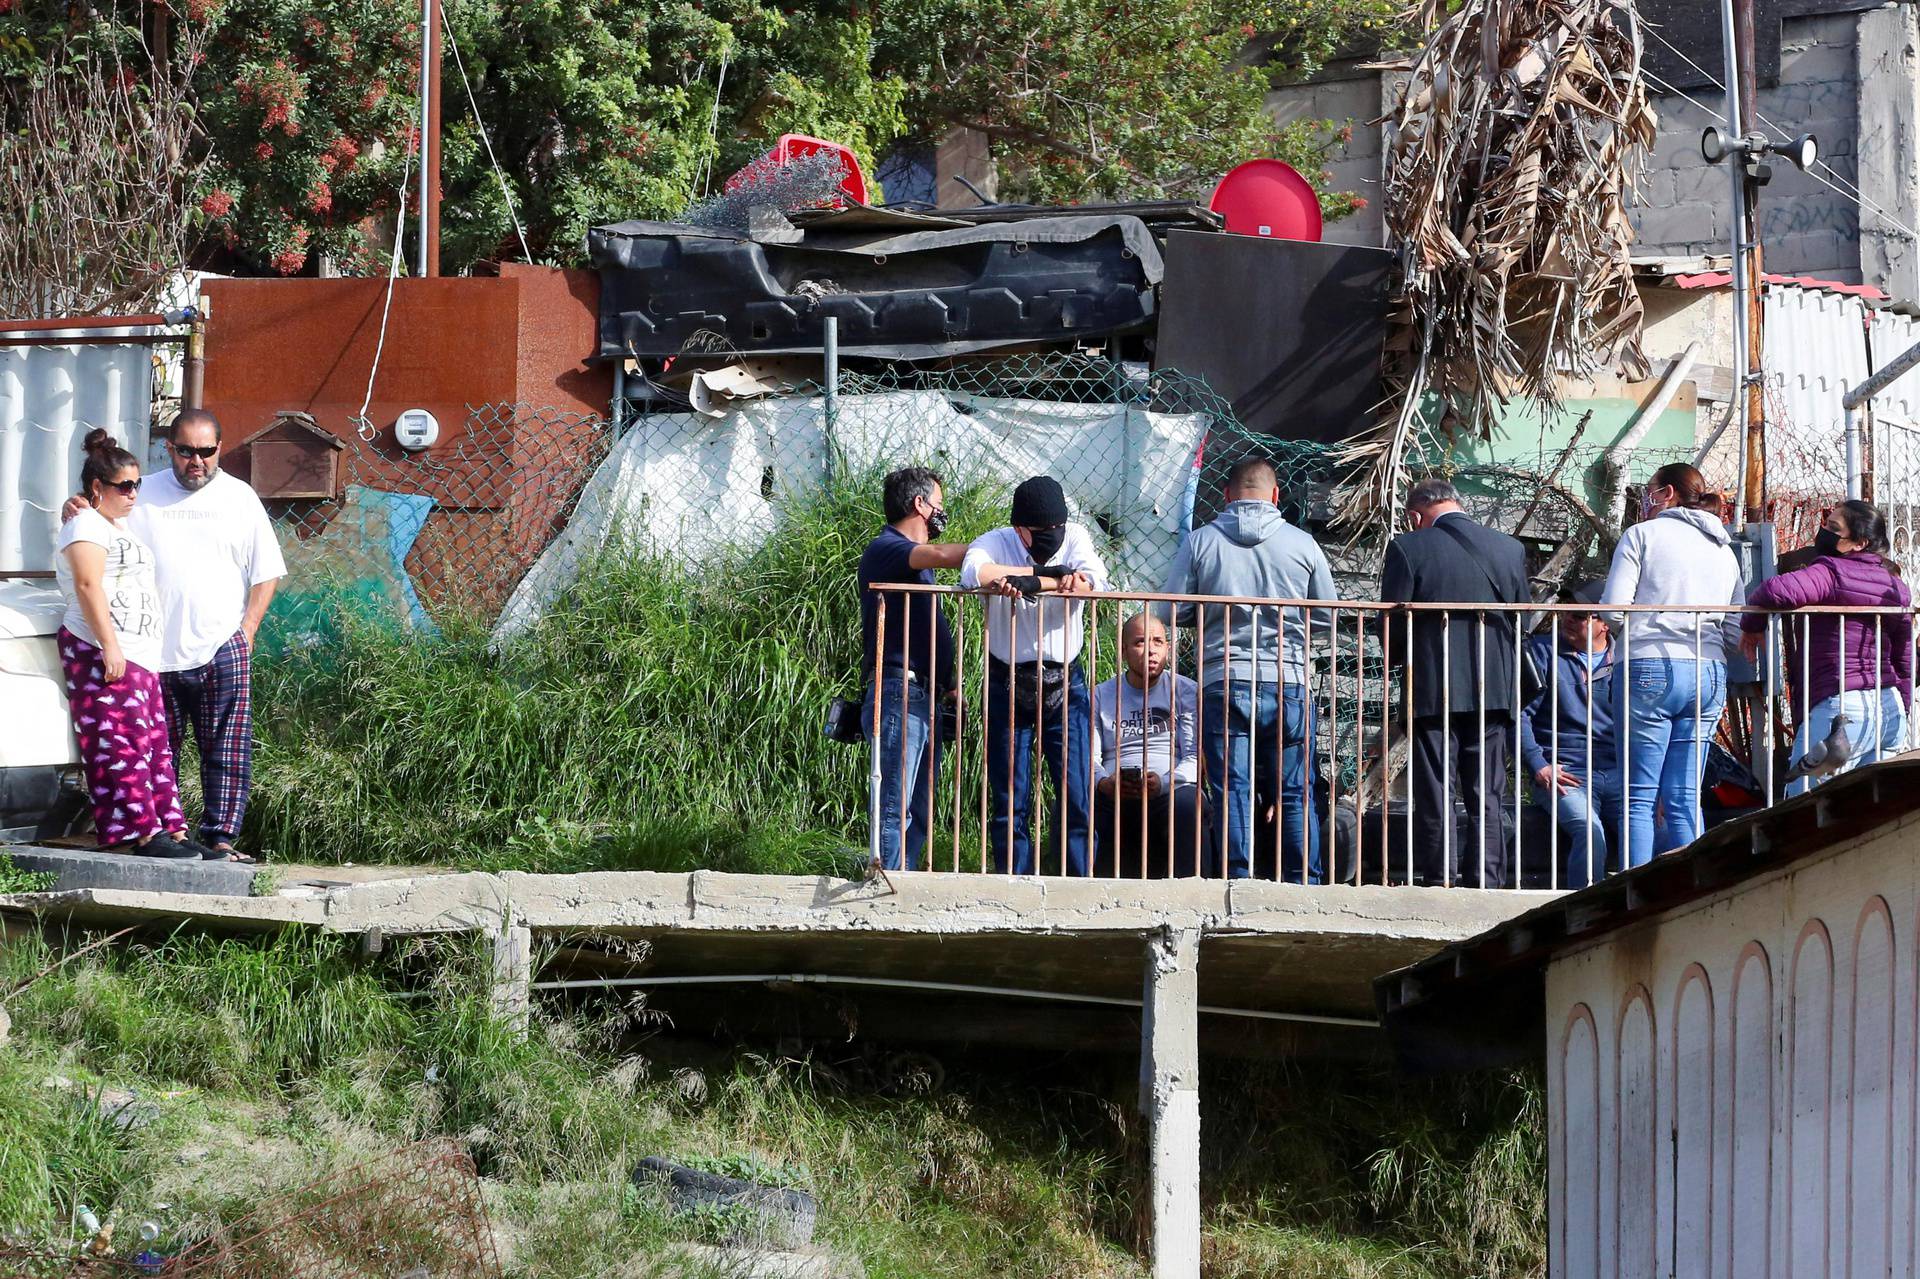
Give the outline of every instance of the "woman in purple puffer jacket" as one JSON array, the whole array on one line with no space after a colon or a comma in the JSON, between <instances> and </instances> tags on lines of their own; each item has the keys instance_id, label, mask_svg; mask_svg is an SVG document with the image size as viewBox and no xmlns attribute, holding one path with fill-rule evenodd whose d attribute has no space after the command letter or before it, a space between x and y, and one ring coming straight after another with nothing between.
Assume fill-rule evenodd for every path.
<instances>
[{"instance_id":1,"label":"woman in purple puffer jacket","mask_svg":"<svg viewBox=\"0 0 1920 1279\"><path fill-rule=\"evenodd\" d=\"M1789 773L1796 773L1811 744L1817 748L1834 739L1837 725L1849 742L1844 762L1822 775L1793 777L1785 791L1795 796L1820 780L1904 749L1912 686L1911 593L1886 555L1889 546L1885 516L1873 505L1854 498L1827 511L1815 544L1822 556L1805 567L1773 577L1752 591L1748 604L1757 608L1784 610L1820 606L1899 609L1891 613L1818 614L1805 621L1805 654L1789 645L1788 682L1806 685L1800 701L1807 706L1794 740ZM1760 653L1767 621L1763 613L1744 616L1742 647L1751 656Z\"/></svg>"}]
</instances>

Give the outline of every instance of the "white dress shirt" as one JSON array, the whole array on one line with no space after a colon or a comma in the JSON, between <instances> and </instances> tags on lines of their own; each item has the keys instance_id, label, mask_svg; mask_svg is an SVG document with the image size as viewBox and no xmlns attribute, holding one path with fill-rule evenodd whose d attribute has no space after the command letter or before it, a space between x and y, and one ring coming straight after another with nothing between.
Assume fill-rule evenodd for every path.
<instances>
[{"instance_id":1,"label":"white dress shirt","mask_svg":"<svg viewBox=\"0 0 1920 1279\"><path fill-rule=\"evenodd\" d=\"M1035 600L995 596L986 600L987 646L991 657L1014 664L1038 660L1066 663L1078 658L1085 640L1085 601L1048 591ZM1003 527L984 533L969 546L961 568L961 585L966 588L979 587L981 569L991 563L1030 572L1034 562L1015 528ZM1108 589L1107 569L1086 529L1077 523L1066 523L1063 543L1051 564L1089 576L1096 591Z\"/></svg>"}]
</instances>

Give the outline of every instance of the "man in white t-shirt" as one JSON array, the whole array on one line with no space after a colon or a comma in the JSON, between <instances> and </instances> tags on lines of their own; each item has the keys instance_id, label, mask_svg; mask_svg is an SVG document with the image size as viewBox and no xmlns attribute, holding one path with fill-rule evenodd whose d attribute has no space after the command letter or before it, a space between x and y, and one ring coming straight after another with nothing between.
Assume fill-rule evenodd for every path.
<instances>
[{"instance_id":1,"label":"man in white t-shirt","mask_svg":"<svg viewBox=\"0 0 1920 1279\"><path fill-rule=\"evenodd\" d=\"M163 624L158 669L165 700L174 755L179 757L185 729L190 724L200 756L204 807L199 830L200 843L243 860L233 847L245 813L251 777L250 662L255 636L286 567L268 513L249 485L219 469L220 424L212 412L189 408L175 417L166 435L171 468L146 475L140 501L128 519L128 529L154 552Z\"/></svg>"}]
</instances>

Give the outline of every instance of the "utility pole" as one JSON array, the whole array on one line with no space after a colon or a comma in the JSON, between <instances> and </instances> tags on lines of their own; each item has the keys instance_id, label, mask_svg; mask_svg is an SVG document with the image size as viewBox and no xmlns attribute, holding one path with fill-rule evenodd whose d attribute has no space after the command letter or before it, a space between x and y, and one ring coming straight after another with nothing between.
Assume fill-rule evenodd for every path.
<instances>
[{"instance_id":1,"label":"utility pole","mask_svg":"<svg viewBox=\"0 0 1920 1279\"><path fill-rule=\"evenodd\" d=\"M1731 221L1731 273L1734 292L1733 361L1735 377L1734 410L1741 429L1741 495L1737 509L1737 525L1764 521L1765 462L1761 330L1761 264L1754 207L1759 191L1744 162L1728 165L1733 211ZM1746 139L1752 94L1753 0L1721 0L1728 132L1734 140Z\"/></svg>"},{"instance_id":2,"label":"utility pole","mask_svg":"<svg viewBox=\"0 0 1920 1279\"><path fill-rule=\"evenodd\" d=\"M1742 191L1741 209L1747 261L1747 417L1743 463L1745 523L1766 522L1766 405L1762 375L1765 278L1757 208L1761 181L1750 165L1734 166ZM1729 78L1730 92L1737 84L1739 113L1734 126L1743 137L1758 118L1755 111L1756 67L1755 0L1732 0L1734 39L1738 47L1737 79Z\"/></svg>"},{"instance_id":3,"label":"utility pole","mask_svg":"<svg viewBox=\"0 0 1920 1279\"><path fill-rule=\"evenodd\" d=\"M421 164L419 194L419 242L416 261L416 274L424 278L437 276L439 271L441 85L439 47L436 39L440 15L440 0L422 0L420 102Z\"/></svg>"}]
</instances>

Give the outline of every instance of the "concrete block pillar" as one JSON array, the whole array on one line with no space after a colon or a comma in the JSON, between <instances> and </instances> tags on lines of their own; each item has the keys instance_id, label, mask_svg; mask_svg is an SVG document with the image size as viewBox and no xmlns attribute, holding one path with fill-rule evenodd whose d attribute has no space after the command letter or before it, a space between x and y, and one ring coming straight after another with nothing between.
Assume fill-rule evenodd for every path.
<instances>
[{"instance_id":1,"label":"concrete block pillar","mask_svg":"<svg viewBox=\"0 0 1920 1279\"><path fill-rule=\"evenodd\" d=\"M1140 1104L1148 1124L1151 1270L1155 1279L1190 1279L1199 1274L1201 1260L1199 1056L1197 1037L1199 998L1197 975L1198 931L1170 930L1151 936L1147 942L1143 1004Z\"/></svg>"},{"instance_id":2,"label":"concrete block pillar","mask_svg":"<svg viewBox=\"0 0 1920 1279\"><path fill-rule=\"evenodd\" d=\"M1920 202L1920 16L1910 4L1890 4L1861 14L1858 19L1857 60L1858 88L1858 182L1862 198L1910 226ZM1863 207L1859 212L1861 279L1884 289L1897 300L1920 298L1920 243L1890 220ZM1823 152L1835 145L1820 137Z\"/></svg>"},{"instance_id":3,"label":"concrete block pillar","mask_svg":"<svg viewBox=\"0 0 1920 1279\"><path fill-rule=\"evenodd\" d=\"M522 1033L527 1029L531 996L532 966L532 936L529 926L504 921L492 942L492 1004L501 1020Z\"/></svg>"}]
</instances>

